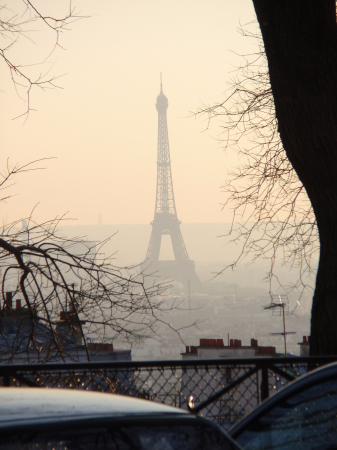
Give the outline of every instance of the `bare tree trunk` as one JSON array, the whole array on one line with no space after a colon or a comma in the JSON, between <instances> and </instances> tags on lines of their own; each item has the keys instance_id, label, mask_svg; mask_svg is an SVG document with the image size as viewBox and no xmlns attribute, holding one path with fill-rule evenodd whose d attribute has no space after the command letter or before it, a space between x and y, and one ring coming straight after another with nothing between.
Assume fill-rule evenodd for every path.
<instances>
[{"instance_id":1,"label":"bare tree trunk","mask_svg":"<svg viewBox=\"0 0 337 450\"><path fill-rule=\"evenodd\" d=\"M256 13L260 26L268 59L269 71L280 135L287 156L295 169L309 196L317 221L320 239L320 258L312 309L311 326L311 355L337 354L337 150L337 68L336 5L334 0L253 0Z\"/></svg>"}]
</instances>

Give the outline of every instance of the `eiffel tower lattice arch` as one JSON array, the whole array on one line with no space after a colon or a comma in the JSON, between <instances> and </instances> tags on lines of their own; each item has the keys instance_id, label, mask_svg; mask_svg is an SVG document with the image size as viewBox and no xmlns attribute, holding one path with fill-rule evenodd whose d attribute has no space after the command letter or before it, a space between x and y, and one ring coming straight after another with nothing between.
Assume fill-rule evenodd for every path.
<instances>
[{"instance_id":1,"label":"eiffel tower lattice arch","mask_svg":"<svg viewBox=\"0 0 337 450\"><path fill-rule=\"evenodd\" d=\"M152 231L146 256L146 260L150 265L151 272L155 272L164 277L181 282L185 287L190 286L192 291L201 291L203 287L201 282L195 271L195 266L194 261L190 260L183 238L180 227L181 222L178 219L176 209L173 187L167 121L167 116L168 100L163 92L161 80L161 89L156 102L156 107L158 114L158 138L157 161L157 178L156 197L154 219L151 223L152 227ZM162 236L170 234L174 256L174 260L163 261L159 260Z\"/></svg>"}]
</instances>

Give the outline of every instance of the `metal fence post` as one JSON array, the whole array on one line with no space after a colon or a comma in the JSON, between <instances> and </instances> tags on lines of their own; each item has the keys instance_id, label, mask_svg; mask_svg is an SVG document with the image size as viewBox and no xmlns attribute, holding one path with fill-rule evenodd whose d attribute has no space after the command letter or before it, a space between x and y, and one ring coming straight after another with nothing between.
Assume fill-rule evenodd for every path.
<instances>
[{"instance_id":1,"label":"metal fence post","mask_svg":"<svg viewBox=\"0 0 337 450\"><path fill-rule=\"evenodd\" d=\"M10 377L9 373L4 373L3 378L3 386L5 387L9 387L10 385Z\"/></svg>"},{"instance_id":2,"label":"metal fence post","mask_svg":"<svg viewBox=\"0 0 337 450\"><path fill-rule=\"evenodd\" d=\"M268 374L268 367L262 367L261 371L262 375L261 386L261 401L262 401L269 397L269 393Z\"/></svg>"},{"instance_id":3,"label":"metal fence post","mask_svg":"<svg viewBox=\"0 0 337 450\"><path fill-rule=\"evenodd\" d=\"M259 372L257 369L256 376L256 380L257 396L257 404L259 405L261 401L260 398L260 391L259 376Z\"/></svg>"}]
</instances>

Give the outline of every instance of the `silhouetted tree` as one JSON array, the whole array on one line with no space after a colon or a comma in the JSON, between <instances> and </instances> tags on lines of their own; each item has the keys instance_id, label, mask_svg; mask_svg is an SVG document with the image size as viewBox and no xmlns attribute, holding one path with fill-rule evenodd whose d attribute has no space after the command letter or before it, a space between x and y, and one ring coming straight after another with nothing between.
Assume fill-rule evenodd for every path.
<instances>
[{"instance_id":1,"label":"silhouetted tree","mask_svg":"<svg viewBox=\"0 0 337 450\"><path fill-rule=\"evenodd\" d=\"M241 228L238 235L244 238L243 255L253 251L256 256L276 256L275 250L285 249L285 259L299 257L300 264L310 271L310 258L319 250L319 264L313 301L311 324L311 354L337 354L337 332L335 327L337 316L337 250L335 229L337 216L336 192L337 140L336 122L337 108L337 91L335 79L337 61L336 54L336 0L296 0L253 0L254 5L263 40L263 47L253 61L258 67L252 71L251 61L247 64L248 70L243 80L237 80L232 94L236 97L235 102L217 105L211 108L204 108L212 115L226 113L225 132L230 132L230 144L236 145L242 136L252 137L252 144L245 150L240 145L240 151L247 159L234 173L228 188L231 195L229 201L234 201L234 213L248 211L247 228ZM259 66L264 50L267 57L267 66ZM251 183L242 187L234 182L248 179ZM259 229L260 237L251 233ZM254 221L253 228L248 224L249 220Z\"/></svg>"},{"instance_id":2,"label":"silhouetted tree","mask_svg":"<svg viewBox=\"0 0 337 450\"><path fill-rule=\"evenodd\" d=\"M336 0L299 0L295 2L290 0L253 0L257 17L261 30L268 62L270 80L278 123L278 130L287 156L307 192L316 218L320 242L320 258L313 301L311 325L311 354L337 354L337 243L336 239L337 209L336 195L337 191L336 171L337 163L337 89L336 85L337 55Z\"/></svg>"},{"instance_id":3,"label":"silhouetted tree","mask_svg":"<svg viewBox=\"0 0 337 450\"><path fill-rule=\"evenodd\" d=\"M67 239L57 229L63 218L58 218L42 223L35 223L32 216L23 221L17 221L3 226L0 235L0 271L2 290L2 297L0 313L0 361L18 361L22 358L40 362L70 359L90 358L86 337L103 342L113 342L118 336L135 342L146 337L156 336L159 325L168 325L163 317L163 313L175 308L175 304L168 306L164 303L167 284L160 283L144 286L146 276L141 273L138 266L118 267L113 264L113 258L106 258L101 250L106 242L89 242L83 238ZM7 169L0 182L0 190L4 189L14 175L32 169L32 164ZM8 195L4 195L1 201L8 199Z\"/></svg>"}]
</instances>

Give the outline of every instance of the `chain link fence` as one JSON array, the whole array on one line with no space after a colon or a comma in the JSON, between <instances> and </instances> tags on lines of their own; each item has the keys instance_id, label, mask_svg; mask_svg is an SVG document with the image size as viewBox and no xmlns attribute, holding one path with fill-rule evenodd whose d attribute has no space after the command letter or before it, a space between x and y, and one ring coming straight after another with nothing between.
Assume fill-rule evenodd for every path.
<instances>
[{"instance_id":1,"label":"chain link fence","mask_svg":"<svg viewBox=\"0 0 337 450\"><path fill-rule=\"evenodd\" d=\"M337 360L337 357L296 357L294 358L266 358L186 361L130 361L114 363L88 363L0 366L0 385L16 387L37 387L71 389L97 391L130 396L158 402L168 405L190 410L216 422L226 430L251 411L265 399L283 388L288 382L317 367Z\"/></svg>"}]
</instances>

